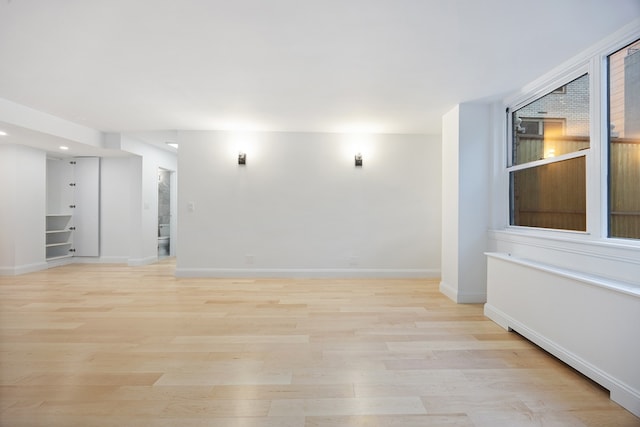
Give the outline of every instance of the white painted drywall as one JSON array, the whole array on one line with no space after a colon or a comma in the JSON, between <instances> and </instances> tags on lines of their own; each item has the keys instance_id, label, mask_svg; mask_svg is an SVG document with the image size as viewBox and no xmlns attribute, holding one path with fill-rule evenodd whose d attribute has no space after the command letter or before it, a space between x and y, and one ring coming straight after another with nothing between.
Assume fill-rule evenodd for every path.
<instances>
[{"instance_id":1,"label":"white painted drywall","mask_svg":"<svg viewBox=\"0 0 640 427\"><path fill-rule=\"evenodd\" d=\"M0 274L12 275L19 274L46 268L45 257L46 169L46 158L44 152L24 146L5 144L0 144L0 179L2 189L0 194L0 242Z\"/></svg>"},{"instance_id":2,"label":"white painted drywall","mask_svg":"<svg viewBox=\"0 0 640 427\"><path fill-rule=\"evenodd\" d=\"M134 228L134 233L139 234L132 243L134 251L129 261L130 264L143 264L157 260L158 230L158 169L162 168L173 171L177 171L177 160L175 154L167 151L161 150L127 135L122 135L122 149L140 157L141 161L140 177L138 181L141 186L130 194L138 200L132 202L133 214L140 217L131 220L135 223L139 223L139 228ZM140 199L137 199L139 192Z\"/></svg>"},{"instance_id":3,"label":"white painted drywall","mask_svg":"<svg viewBox=\"0 0 640 427\"><path fill-rule=\"evenodd\" d=\"M129 240L131 232L130 192L134 183L130 181L132 157L125 158L101 158L100 225L100 260L106 262L120 262L127 263L129 256Z\"/></svg>"},{"instance_id":4,"label":"white painted drywall","mask_svg":"<svg viewBox=\"0 0 640 427\"><path fill-rule=\"evenodd\" d=\"M56 137L71 141L79 142L94 147L102 148L103 144L103 135L100 131L80 125L23 105L15 103L6 99L0 98L0 114L3 122L45 134L51 137Z\"/></svg>"},{"instance_id":5,"label":"white painted drywall","mask_svg":"<svg viewBox=\"0 0 640 427\"><path fill-rule=\"evenodd\" d=\"M0 182L4 183L0 187L0 274L5 275L13 275L15 264L15 251L14 253L16 211L14 205L17 189L16 165L15 160L16 156L15 151L17 146L6 144L0 144Z\"/></svg>"},{"instance_id":6,"label":"white painted drywall","mask_svg":"<svg viewBox=\"0 0 640 427\"><path fill-rule=\"evenodd\" d=\"M143 265L157 260L158 214L158 168L177 171L176 154L158 149L131 136L122 134L109 134L106 139L113 147L131 153L131 157L121 158L103 159L101 182L102 189L101 200L101 251L100 262L126 262L131 265Z\"/></svg>"},{"instance_id":7,"label":"white painted drywall","mask_svg":"<svg viewBox=\"0 0 640 427\"><path fill-rule=\"evenodd\" d=\"M489 226L490 198L490 187L489 183L491 150L491 106L487 104L471 103L460 104L459 157L459 210L458 214L459 226L459 269L458 302L486 302L486 260L483 253L487 250L487 233Z\"/></svg>"},{"instance_id":8,"label":"white painted drywall","mask_svg":"<svg viewBox=\"0 0 640 427\"><path fill-rule=\"evenodd\" d=\"M455 301L457 300L458 286L459 252L459 106L455 106L452 110L443 116L442 141L442 210L441 281L440 290Z\"/></svg>"},{"instance_id":9,"label":"white painted drywall","mask_svg":"<svg viewBox=\"0 0 640 427\"><path fill-rule=\"evenodd\" d=\"M455 301L465 303L486 301L486 262L484 256L487 246L487 233L489 222L490 202L490 189L489 180L491 144L490 140L492 123L491 118L492 106L487 104L465 103L455 107L443 117L443 153L442 160L443 178L442 273L440 290Z\"/></svg>"},{"instance_id":10,"label":"white painted drywall","mask_svg":"<svg viewBox=\"0 0 640 427\"><path fill-rule=\"evenodd\" d=\"M407 276L438 277L440 264L441 158L439 137L422 135L355 135L308 133L250 133L183 131L178 133L179 149L178 212L179 233L177 275L224 276L276 275L281 276ZM241 166L236 162L240 150L247 152L247 165ZM364 167L353 166L356 151L364 155Z\"/></svg>"}]
</instances>

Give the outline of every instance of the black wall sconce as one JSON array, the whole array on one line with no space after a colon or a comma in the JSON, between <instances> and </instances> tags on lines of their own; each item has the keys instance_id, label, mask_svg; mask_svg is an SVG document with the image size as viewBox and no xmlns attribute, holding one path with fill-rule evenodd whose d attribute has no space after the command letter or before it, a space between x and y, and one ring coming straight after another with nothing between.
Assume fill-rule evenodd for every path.
<instances>
[{"instance_id":1,"label":"black wall sconce","mask_svg":"<svg viewBox=\"0 0 640 427\"><path fill-rule=\"evenodd\" d=\"M242 152L241 151L238 155L238 164L241 165L245 165L246 163L246 153Z\"/></svg>"},{"instance_id":2,"label":"black wall sconce","mask_svg":"<svg viewBox=\"0 0 640 427\"><path fill-rule=\"evenodd\" d=\"M363 158L361 153L357 153L355 156L355 166L358 167L362 167L363 165Z\"/></svg>"}]
</instances>

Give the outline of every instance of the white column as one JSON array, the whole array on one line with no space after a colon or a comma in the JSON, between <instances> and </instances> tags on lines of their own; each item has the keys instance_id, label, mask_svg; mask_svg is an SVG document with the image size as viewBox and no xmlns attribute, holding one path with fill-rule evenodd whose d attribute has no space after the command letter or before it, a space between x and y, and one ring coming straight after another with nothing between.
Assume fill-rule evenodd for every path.
<instances>
[{"instance_id":1,"label":"white column","mask_svg":"<svg viewBox=\"0 0 640 427\"><path fill-rule=\"evenodd\" d=\"M491 106L487 104L478 104L467 103L458 105L443 116L442 157L442 207L442 258L440 291L458 303L477 303L486 301L486 260L484 255L487 245L487 233L489 222L490 200L489 175L490 171Z\"/></svg>"}]
</instances>

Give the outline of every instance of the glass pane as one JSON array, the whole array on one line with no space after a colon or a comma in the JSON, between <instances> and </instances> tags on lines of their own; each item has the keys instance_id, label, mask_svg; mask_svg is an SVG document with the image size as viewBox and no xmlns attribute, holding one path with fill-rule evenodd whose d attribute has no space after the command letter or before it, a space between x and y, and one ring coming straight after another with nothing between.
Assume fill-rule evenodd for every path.
<instances>
[{"instance_id":1,"label":"glass pane","mask_svg":"<svg viewBox=\"0 0 640 427\"><path fill-rule=\"evenodd\" d=\"M640 40L609 56L609 199L609 236L616 237L640 239Z\"/></svg>"},{"instance_id":2,"label":"glass pane","mask_svg":"<svg viewBox=\"0 0 640 427\"><path fill-rule=\"evenodd\" d=\"M586 189L585 156L575 158L517 171L510 173L511 197L511 225L570 230L586 231Z\"/></svg>"},{"instance_id":3,"label":"glass pane","mask_svg":"<svg viewBox=\"0 0 640 427\"><path fill-rule=\"evenodd\" d=\"M513 141L511 165L516 165L578 151L589 148L589 76L585 74L577 79L553 91L531 103L513 112L512 117L512 128Z\"/></svg>"}]
</instances>

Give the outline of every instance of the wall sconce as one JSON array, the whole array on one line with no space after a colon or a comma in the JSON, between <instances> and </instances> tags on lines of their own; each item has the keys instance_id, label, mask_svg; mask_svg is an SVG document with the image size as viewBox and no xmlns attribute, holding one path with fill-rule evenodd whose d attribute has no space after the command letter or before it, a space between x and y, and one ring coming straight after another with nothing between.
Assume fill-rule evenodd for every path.
<instances>
[{"instance_id":1,"label":"wall sconce","mask_svg":"<svg viewBox=\"0 0 640 427\"><path fill-rule=\"evenodd\" d=\"M357 153L355 156L355 166L358 167L362 167L363 165L363 158L361 153Z\"/></svg>"},{"instance_id":2,"label":"wall sconce","mask_svg":"<svg viewBox=\"0 0 640 427\"><path fill-rule=\"evenodd\" d=\"M246 163L246 153L242 152L239 152L238 157L238 164L241 165L245 165Z\"/></svg>"}]
</instances>

